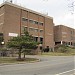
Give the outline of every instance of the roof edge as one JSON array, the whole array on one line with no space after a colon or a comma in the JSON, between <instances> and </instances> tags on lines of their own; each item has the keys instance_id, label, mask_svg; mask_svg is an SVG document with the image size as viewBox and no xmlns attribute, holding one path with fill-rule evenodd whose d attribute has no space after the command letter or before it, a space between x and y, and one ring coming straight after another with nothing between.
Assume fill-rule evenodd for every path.
<instances>
[{"instance_id":1,"label":"roof edge","mask_svg":"<svg viewBox=\"0 0 75 75\"><path fill-rule=\"evenodd\" d=\"M58 26L63 26L68 28L75 29L75 28L74 28L64 25L60 24L62 25L55 25Z\"/></svg>"},{"instance_id":2,"label":"roof edge","mask_svg":"<svg viewBox=\"0 0 75 75\"><path fill-rule=\"evenodd\" d=\"M54 18L47 15L41 13L30 9L28 8L23 7L19 5L15 4L5 1L5 2L0 5L0 7L1 7L6 4L17 8L25 10L36 14L41 15L44 17L46 17L52 19Z\"/></svg>"}]
</instances>

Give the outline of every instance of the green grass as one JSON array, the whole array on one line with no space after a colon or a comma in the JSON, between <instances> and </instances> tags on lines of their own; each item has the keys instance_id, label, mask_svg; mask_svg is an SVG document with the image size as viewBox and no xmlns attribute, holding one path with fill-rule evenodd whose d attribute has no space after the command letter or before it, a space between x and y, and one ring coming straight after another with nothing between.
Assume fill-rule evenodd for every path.
<instances>
[{"instance_id":1,"label":"green grass","mask_svg":"<svg viewBox=\"0 0 75 75\"><path fill-rule=\"evenodd\" d=\"M25 60L23 61L17 61L17 59L12 57L0 57L0 64L3 63L17 63L28 62L35 61L39 59L33 58L25 58Z\"/></svg>"},{"instance_id":2,"label":"green grass","mask_svg":"<svg viewBox=\"0 0 75 75\"><path fill-rule=\"evenodd\" d=\"M75 55L75 53L65 53L53 52L44 52L46 53L42 53L42 55L46 55L53 56L71 56Z\"/></svg>"}]
</instances>

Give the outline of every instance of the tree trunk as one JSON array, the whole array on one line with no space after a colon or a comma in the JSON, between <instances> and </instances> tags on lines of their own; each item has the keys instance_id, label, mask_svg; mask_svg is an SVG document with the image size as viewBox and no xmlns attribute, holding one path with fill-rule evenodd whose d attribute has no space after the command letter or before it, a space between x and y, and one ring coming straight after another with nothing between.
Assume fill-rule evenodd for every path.
<instances>
[{"instance_id":1,"label":"tree trunk","mask_svg":"<svg viewBox=\"0 0 75 75\"><path fill-rule=\"evenodd\" d=\"M25 58L25 51L24 53L24 60Z\"/></svg>"},{"instance_id":2,"label":"tree trunk","mask_svg":"<svg viewBox=\"0 0 75 75\"><path fill-rule=\"evenodd\" d=\"M17 58L21 59L21 49L19 49L19 57Z\"/></svg>"}]
</instances>

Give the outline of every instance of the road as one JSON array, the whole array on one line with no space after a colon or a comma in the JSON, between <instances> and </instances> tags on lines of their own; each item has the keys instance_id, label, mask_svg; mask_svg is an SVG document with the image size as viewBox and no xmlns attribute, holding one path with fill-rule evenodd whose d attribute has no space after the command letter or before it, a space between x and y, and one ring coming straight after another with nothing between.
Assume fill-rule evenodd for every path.
<instances>
[{"instance_id":1,"label":"road","mask_svg":"<svg viewBox=\"0 0 75 75\"><path fill-rule=\"evenodd\" d=\"M31 57L38 58L42 61L39 62L31 63L18 64L6 65L0 66L0 75L74 75L75 71L75 57L73 56L28 56L26 57Z\"/></svg>"}]
</instances>

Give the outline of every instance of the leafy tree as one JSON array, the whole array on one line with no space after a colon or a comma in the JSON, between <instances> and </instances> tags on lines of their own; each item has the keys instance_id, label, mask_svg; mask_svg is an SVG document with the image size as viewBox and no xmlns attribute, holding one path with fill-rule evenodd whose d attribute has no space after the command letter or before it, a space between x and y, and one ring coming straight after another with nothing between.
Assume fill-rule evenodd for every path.
<instances>
[{"instance_id":1,"label":"leafy tree","mask_svg":"<svg viewBox=\"0 0 75 75\"><path fill-rule=\"evenodd\" d=\"M32 49L36 49L37 47L38 42L35 42L33 39L32 35L28 35L30 34L26 31L24 31L24 35L22 36L14 37L8 41L7 46L10 48L14 48L19 49L19 53L18 51L19 55L18 58L21 59L21 53L23 50L24 54L24 58L25 56L25 51L28 52L28 50Z\"/></svg>"}]
</instances>

